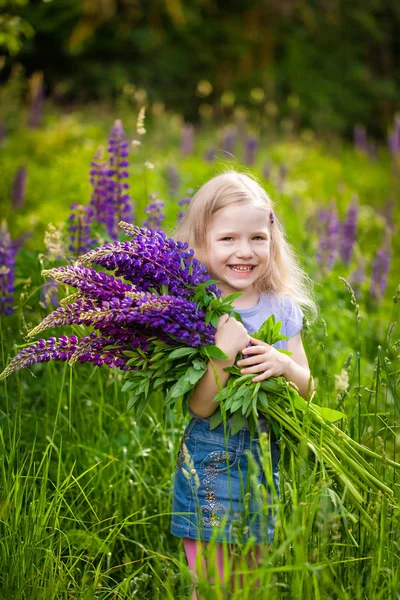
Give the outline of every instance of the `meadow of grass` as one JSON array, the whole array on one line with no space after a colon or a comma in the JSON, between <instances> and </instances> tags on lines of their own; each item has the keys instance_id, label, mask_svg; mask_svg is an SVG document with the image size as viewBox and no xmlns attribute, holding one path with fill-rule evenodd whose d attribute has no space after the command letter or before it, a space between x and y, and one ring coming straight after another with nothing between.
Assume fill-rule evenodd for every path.
<instances>
[{"instance_id":1,"label":"meadow of grass","mask_svg":"<svg viewBox=\"0 0 400 600\"><path fill-rule=\"evenodd\" d=\"M185 422L179 411L161 418L161 399L137 422L133 413L127 411L127 395L121 392L123 377L118 371L84 365L38 364L1 382L0 599L32 599L190 598L190 576L181 541L169 533L176 456ZM318 403L345 412L341 425L353 438L391 460L399 460L399 401L396 394L399 377L398 293L399 241L395 234L396 210L389 220L385 216L388 200L399 196L399 180L388 152L381 148L374 160L342 142L321 140L309 132L297 135L263 134L254 166L244 168L244 148L239 137L233 156L218 150L221 132L209 124L196 134L194 151L183 157L180 148L181 119L173 115L154 115L140 147L130 157L131 194L136 203L136 220L141 225L150 194L157 192L166 204L165 231L174 227L179 209L178 201L214 174L226 168L246 169L256 175L277 203L277 213L314 283L321 316L303 329L303 339L317 386ZM395 493L391 497L365 490L365 507L372 520L366 522L347 510L346 497L336 495L324 466L310 466L304 450L296 459L289 449L283 449L281 468L281 497L275 539L261 568L250 571L243 565L244 587L232 597L244 599L256 596L255 580L261 580L260 598L305 598L350 600L400 598L399 475L384 462L376 462L375 469ZM30 233L17 257L14 315L0 317L2 368L15 353L14 346L25 343L25 333L50 311L40 303L41 267L53 266L46 255L43 237L49 222L59 228L67 219L71 202L87 204L90 198L89 165L97 146L105 142L113 121L108 115L52 114L40 130L19 129L7 137L0 150L2 166L0 189L1 208L13 238ZM354 194L358 196L360 207L354 257L348 266L337 259L331 269L316 261L320 232L318 211L335 199L342 220ZM373 299L368 291L375 253L390 238L392 258L385 297ZM12 179L21 164L27 164L28 180L24 204L18 209L11 207ZM357 299L342 279L349 280L362 258L366 266L366 280L356 288ZM221 586L201 581L198 590L208 599L225 599ZM172 190L166 175L169 167L176 169L181 180L178 189ZM135 117L127 113L123 124L130 139L135 133ZM217 149L215 160L207 163L203 154L214 145ZM248 548L238 547L238 557L247 555ZM282 165L288 172L282 180Z\"/></svg>"}]
</instances>

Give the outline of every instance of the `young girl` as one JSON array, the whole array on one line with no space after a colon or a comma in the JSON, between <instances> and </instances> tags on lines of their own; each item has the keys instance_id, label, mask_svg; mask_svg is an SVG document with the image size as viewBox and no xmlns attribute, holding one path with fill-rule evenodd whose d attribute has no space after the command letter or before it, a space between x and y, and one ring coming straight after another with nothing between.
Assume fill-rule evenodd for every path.
<instances>
[{"instance_id":1,"label":"young girl","mask_svg":"<svg viewBox=\"0 0 400 600\"><path fill-rule=\"evenodd\" d=\"M232 317L220 317L214 342L230 358L223 360L213 360L191 396L188 407L192 417L185 430L178 456L174 486L173 512L171 530L174 536L182 537L190 569L196 573L197 555L211 539L218 542L217 563L220 579L224 579L223 566L224 542L235 543L238 522L243 521L244 508L243 485L247 476L249 451L260 467L258 481L267 486L265 471L262 467L258 433L252 440L246 423L236 435L225 438L223 424L210 431L210 417L218 406L213 400L220 386L225 386L230 375L223 369L233 365L238 354L240 358L236 363L242 374L254 374L254 382L281 376L294 383L303 397L307 396L312 385L309 367L301 339L302 319L300 304L311 312L316 312L309 280L296 260L274 213L271 200L259 184L248 176L237 172L229 172L213 178L200 188L192 200L175 236L195 250L196 257L206 264L213 279L217 279L224 297L236 291L243 294L234 301L235 308L241 315L244 325ZM256 542L255 563L260 561L263 547L272 542L274 531L274 512L269 508L266 529L261 508L251 496L250 509L246 514L243 541L251 535ZM272 313L282 324L282 333L291 339L270 346L251 336ZM271 431L272 481L278 495L279 475L278 470L279 446ZM258 432L269 430L265 418L260 415ZM291 356L278 352L277 348L290 350ZM270 488L268 505L272 504ZM202 555L203 570L207 567Z\"/></svg>"}]
</instances>

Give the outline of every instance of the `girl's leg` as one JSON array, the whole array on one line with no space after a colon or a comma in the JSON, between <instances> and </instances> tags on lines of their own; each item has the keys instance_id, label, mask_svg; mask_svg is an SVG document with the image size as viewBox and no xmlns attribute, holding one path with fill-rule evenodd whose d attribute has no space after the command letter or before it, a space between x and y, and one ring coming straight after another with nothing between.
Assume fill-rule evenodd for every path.
<instances>
[{"instance_id":1,"label":"girl's leg","mask_svg":"<svg viewBox=\"0 0 400 600\"><path fill-rule=\"evenodd\" d=\"M200 577L204 578L208 578L207 569L207 563L204 554L204 546L208 546L209 542L202 542L198 540L186 538L183 538L183 542L188 563L188 565L193 574L192 580L195 586ZM224 544L220 543L215 544L216 554L216 564L218 576L221 583L224 581L225 563L226 560L231 561L231 554L228 547L225 548L225 558L224 555ZM192 596L192 600L198 600L194 589ZM210 577L210 583L215 585L215 581L214 577ZM233 574L230 580L233 586ZM208 570L211 571L210 567Z\"/></svg>"}]
</instances>

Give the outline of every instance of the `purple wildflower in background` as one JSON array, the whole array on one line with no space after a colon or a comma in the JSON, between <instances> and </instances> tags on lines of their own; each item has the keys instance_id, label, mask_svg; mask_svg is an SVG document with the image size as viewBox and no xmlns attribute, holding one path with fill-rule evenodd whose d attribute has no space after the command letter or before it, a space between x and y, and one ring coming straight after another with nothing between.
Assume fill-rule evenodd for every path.
<instances>
[{"instance_id":1,"label":"purple wildflower in background","mask_svg":"<svg viewBox=\"0 0 400 600\"><path fill-rule=\"evenodd\" d=\"M95 241L92 237L91 230L91 225L93 218L93 212L90 206L85 206L76 204L72 204L70 208L72 212L69 218L70 223L69 227L70 241L68 248L73 257L77 258L82 254L86 252L95 245Z\"/></svg>"},{"instance_id":2,"label":"purple wildflower in background","mask_svg":"<svg viewBox=\"0 0 400 600\"><path fill-rule=\"evenodd\" d=\"M186 123L183 127L181 135L181 139L180 146L182 156L188 157L193 153L194 147L194 134L195 130L193 125Z\"/></svg>"},{"instance_id":3,"label":"purple wildflower in background","mask_svg":"<svg viewBox=\"0 0 400 600\"><path fill-rule=\"evenodd\" d=\"M143 227L158 229L162 227L162 224L165 218L165 214L162 212L165 208L165 204L163 201L159 200L157 194L150 194L151 201L145 209L145 213L148 215L143 224Z\"/></svg>"},{"instance_id":4,"label":"purple wildflower in background","mask_svg":"<svg viewBox=\"0 0 400 600\"><path fill-rule=\"evenodd\" d=\"M321 210L318 215L320 230L319 244L316 257L318 263L325 266L329 269L333 268L337 246L339 227L339 221L335 201L332 200L330 210Z\"/></svg>"},{"instance_id":5,"label":"purple wildflower in background","mask_svg":"<svg viewBox=\"0 0 400 600\"><path fill-rule=\"evenodd\" d=\"M131 224L133 217L133 212L132 201L128 192L129 186L126 180L129 176L128 168L129 164L127 158L129 154L128 148L129 144L122 126L122 122L119 119L115 121L108 144L109 162L108 176L109 178L109 189L108 202L113 219L109 221L109 233L112 239L117 239L117 229L118 223L122 220Z\"/></svg>"},{"instance_id":6,"label":"purple wildflower in background","mask_svg":"<svg viewBox=\"0 0 400 600\"><path fill-rule=\"evenodd\" d=\"M217 151L214 145L204 152L204 160L207 162L212 163L215 159Z\"/></svg>"},{"instance_id":7,"label":"purple wildflower in background","mask_svg":"<svg viewBox=\"0 0 400 600\"><path fill-rule=\"evenodd\" d=\"M361 287L365 280L366 276L366 270L365 263L364 259L360 256L357 260L357 265L355 270L350 274L349 282L353 289L355 293L356 298L360 300L361 294Z\"/></svg>"},{"instance_id":8,"label":"purple wildflower in background","mask_svg":"<svg viewBox=\"0 0 400 600\"><path fill-rule=\"evenodd\" d=\"M278 175L278 179L276 184L277 190L282 191L284 187L285 182L288 170L286 166L282 164L279 168Z\"/></svg>"},{"instance_id":9,"label":"purple wildflower in background","mask_svg":"<svg viewBox=\"0 0 400 600\"><path fill-rule=\"evenodd\" d=\"M368 143L367 132L366 127L357 124L354 128L354 137L353 137L355 149L366 154L368 153Z\"/></svg>"},{"instance_id":10,"label":"purple wildflower in background","mask_svg":"<svg viewBox=\"0 0 400 600\"><path fill-rule=\"evenodd\" d=\"M27 169L25 164L20 166L15 175L13 183L11 197L12 201L12 205L14 209L18 209L22 207L25 197L26 193L27 175Z\"/></svg>"},{"instance_id":11,"label":"purple wildflower in background","mask_svg":"<svg viewBox=\"0 0 400 600\"><path fill-rule=\"evenodd\" d=\"M372 298L383 297L386 289L391 257L391 249L388 243L386 241L379 250L378 250L373 264L370 288L370 294Z\"/></svg>"},{"instance_id":12,"label":"purple wildflower in background","mask_svg":"<svg viewBox=\"0 0 400 600\"><path fill-rule=\"evenodd\" d=\"M340 258L346 266L350 263L353 254L353 250L357 229L357 222L359 210L357 196L353 196L352 201L343 222L340 227L339 252Z\"/></svg>"},{"instance_id":13,"label":"purple wildflower in background","mask_svg":"<svg viewBox=\"0 0 400 600\"><path fill-rule=\"evenodd\" d=\"M5 315L10 315L14 312L13 305L15 285L15 261L16 249L14 245L5 223L3 222L0 226L0 314Z\"/></svg>"},{"instance_id":14,"label":"purple wildflower in background","mask_svg":"<svg viewBox=\"0 0 400 600\"><path fill-rule=\"evenodd\" d=\"M252 166L255 162L257 149L258 147L258 143L257 139L253 136L248 136L245 142L245 158L244 158L246 165Z\"/></svg>"},{"instance_id":15,"label":"purple wildflower in background","mask_svg":"<svg viewBox=\"0 0 400 600\"><path fill-rule=\"evenodd\" d=\"M31 84L31 91L32 95L31 102L29 108L28 119L27 124L29 128L36 128L40 127L41 122L44 103L45 95L45 86L43 80L42 74L37 74L32 77Z\"/></svg>"},{"instance_id":16,"label":"purple wildflower in background","mask_svg":"<svg viewBox=\"0 0 400 600\"><path fill-rule=\"evenodd\" d=\"M263 172L263 177L268 180L270 179L271 171L271 163L267 161L267 162L264 163L262 174Z\"/></svg>"},{"instance_id":17,"label":"purple wildflower in background","mask_svg":"<svg viewBox=\"0 0 400 600\"><path fill-rule=\"evenodd\" d=\"M169 189L170 195L173 197L175 197L179 190L181 179L178 170L173 166L168 166L166 173L166 177Z\"/></svg>"},{"instance_id":18,"label":"purple wildflower in background","mask_svg":"<svg viewBox=\"0 0 400 600\"><path fill-rule=\"evenodd\" d=\"M113 231L115 218L112 194L114 187L114 181L108 176L109 168L107 163L104 159L104 152L102 148L99 148L92 159L90 170L90 182L93 189L89 204L93 214L93 221L105 225L108 231Z\"/></svg>"},{"instance_id":19,"label":"purple wildflower in background","mask_svg":"<svg viewBox=\"0 0 400 600\"><path fill-rule=\"evenodd\" d=\"M187 193L188 195L183 198L183 199L178 202L179 206L184 207L188 206L190 203L192 198L191 195L193 192L193 190L188 188ZM184 215L184 211L180 210L178 214L178 223L180 222Z\"/></svg>"},{"instance_id":20,"label":"purple wildflower in background","mask_svg":"<svg viewBox=\"0 0 400 600\"><path fill-rule=\"evenodd\" d=\"M237 142L237 129L234 127L230 127L224 130L221 144L223 152L229 155L233 155L235 150L236 140Z\"/></svg>"},{"instance_id":21,"label":"purple wildflower in background","mask_svg":"<svg viewBox=\"0 0 400 600\"><path fill-rule=\"evenodd\" d=\"M388 144L393 160L397 161L398 157L400 154L400 115L396 115L393 129L389 132L388 137Z\"/></svg>"},{"instance_id":22,"label":"purple wildflower in background","mask_svg":"<svg viewBox=\"0 0 400 600\"><path fill-rule=\"evenodd\" d=\"M58 304L58 282L54 279L50 279L44 283L45 284L41 287L40 296L40 304L45 308L56 307Z\"/></svg>"}]
</instances>

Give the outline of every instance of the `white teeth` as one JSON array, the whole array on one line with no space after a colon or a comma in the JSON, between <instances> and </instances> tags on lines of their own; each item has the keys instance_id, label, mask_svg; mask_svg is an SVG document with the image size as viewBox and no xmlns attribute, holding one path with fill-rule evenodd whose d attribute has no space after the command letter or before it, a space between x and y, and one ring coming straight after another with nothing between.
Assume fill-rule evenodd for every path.
<instances>
[{"instance_id":1,"label":"white teeth","mask_svg":"<svg viewBox=\"0 0 400 600\"><path fill-rule=\"evenodd\" d=\"M242 272L250 272L252 269L252 267L242 267L234 265L230 265L230 268L235 271Z\"/></svg>"}]
</instances>

